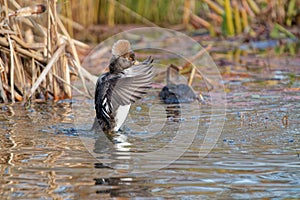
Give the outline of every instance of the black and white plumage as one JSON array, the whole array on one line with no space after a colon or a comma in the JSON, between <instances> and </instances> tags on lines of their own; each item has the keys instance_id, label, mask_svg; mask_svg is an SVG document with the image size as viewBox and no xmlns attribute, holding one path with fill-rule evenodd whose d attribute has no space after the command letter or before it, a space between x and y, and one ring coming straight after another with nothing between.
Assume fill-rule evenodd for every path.
<instances>
[{"instance_id":1,"label":"black and white plumage","mask_svg":"<svg viewBox=\"0 0 300 200\"><path fill-rule=\"evenodd\" d=\"M144 61L136 65L133 51L130 48L130 43L126 40L120 40L115 43L112 49L113 56L112 56L109 67L109 71L99 77L96 85L95 98L96 119L104 132L117 132L126 119L130 108L130 105L142 96L150 86L153 75L153 59L150 57Z\"/></svg>"}]
</instances>

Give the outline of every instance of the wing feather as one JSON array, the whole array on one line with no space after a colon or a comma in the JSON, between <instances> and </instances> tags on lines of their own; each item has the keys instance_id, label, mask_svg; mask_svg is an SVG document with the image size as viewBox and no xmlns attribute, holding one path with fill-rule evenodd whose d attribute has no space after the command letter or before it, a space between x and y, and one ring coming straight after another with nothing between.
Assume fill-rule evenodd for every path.
<instances>
[{"instance_id":1,"label":"wing feather","mask_svg":"<svg viewBox=\"0 0 300 200\"><path fill-rule=\"evenodd\" d=\"M112 94L112 100L116 102L120 105L126 105L134 102L142 97L142 95L146 94L147 92L146 90L151 87L151 83L154 75L153 70L153 59L150 57L138 65L135 65L125 70L120 74L120 78L117 81Z\"/></svg>"},{"instance_id":2,"label":"wing feather","mask_svg":"<svg viewBox=\"0 0 300 200\"><path fill-rule=\"evenodd\" d=\"M96 85L95 98L95 107L98 120L103 129L103 125L104 126L109 129L113 128L111 123L114 122L114 115L116 111L120 105L127 105L132 103L141 98L147 91L151 86L152 79L154 75L153 72L153 60L150 56L147 59L138 65L135 65L129 68L118 74L114 74L106 73L99 77Z\"/></svg>"}]
</instances>

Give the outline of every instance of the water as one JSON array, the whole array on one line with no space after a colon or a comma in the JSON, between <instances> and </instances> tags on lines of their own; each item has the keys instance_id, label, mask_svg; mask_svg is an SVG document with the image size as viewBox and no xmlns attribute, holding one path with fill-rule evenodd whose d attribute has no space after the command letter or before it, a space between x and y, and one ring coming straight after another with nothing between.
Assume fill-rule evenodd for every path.
<instances>
[{"instance_id":1,"label":"water","mask_svg":"<svg viewBox=\"0 0 300 200\"><path fill-rule=\"evenodd\" d=\"M299 122L300 116L299 91L300 83L299 59L289 60L277 58L269 60L266 65L257 65L255 56L251 55L231 59L236 60L243 59L242 65L222 64L223 56L215 55L220 57L220 68L226 93L226 102L225 115L219 114L218 109L213 115L209 92L202 92L208 103L204 104L198 103L166 106L157 99L159 89L154 89L144 98L132 106L129 117L126 122L125 133L114 138L117 142L113 143L102 133L89 132L94 118L93 101L81 98L56 102L37 102L26 108L21 103L0 105L0 199L109 199L114 197L144 199L300 199L300 129ZM214 126L216 121L221 118L226 120L223 127ZM221 128L222 132L215 132ZM201 156L208 153L205 157Z\"/></svg>"},{"instance_id":2,"label":"water","mask_svg":"<svg viewBox=\"0 0 300 200\"><path fill-rule=\"evenodd\" d=\"M199 109L204 114L187 119L183 119L171 113L167 123L166 131L156 133L149 138L143 139L140 135L147 136L147 133L137 132L127 135L130 147L117 148L111 145L101 156L119 161L114 165L100 162L91 155L83 144L81 138L88 138L92 140L98 137L90 137L91 133L80 130L78 125L74 125L75 116L73 109L84 104L92 106L92 101L65 101L54 103L35 103L28 109L17 103L13 105L1 105L0 123L1 127L0 193L1 199L31 199L35 198L44 199L91 199L95 198L102 199L113 197L130 197L156 199L168 198L173 199L243 199L266 198L276 199L293 198L300 198L300 173L299 118L300 114L299 95L294 92L270 92L266 94L257 96L241 92L228 94L228 105L226 111L226 119L223 131L212 151L204 158L199 158L199 151L210 120L209 115L210 105L202 105ZM129 173L126 167L130 166L135 154L151 151L162 147L174 139L172 133L178 130L178 126L183 123L187 124L199 122L199 130L191 144L180 158L169 164L165 167L148 173ZM141 126L149 124L147 106L139 101L131 110L132 121L127 122L127 126L135 122ZM158 99L154 97L143 101L159 105ZM153 110L151 114L159 120L163 120L158 111ZM94 148L104 146L104 140L99 142ZM182 110L190 108L183 106ZM167 107L161 104L161 108Z\"/></svg>"}]
</instances>

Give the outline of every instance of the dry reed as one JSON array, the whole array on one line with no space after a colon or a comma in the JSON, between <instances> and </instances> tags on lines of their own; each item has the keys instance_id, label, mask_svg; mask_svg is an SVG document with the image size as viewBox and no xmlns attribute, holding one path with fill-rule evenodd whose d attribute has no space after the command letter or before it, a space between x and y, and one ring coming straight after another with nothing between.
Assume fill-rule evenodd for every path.
<instances>
[{"instance_id":1,"label":"dry reed","mask_svg":"<svg viewBox=\"0 0 300 200\"><path fill-rule=\"evenodd\" d=\"M21 101L26 102L33 99L51 99L56 100L68 98L72 98L72 88L86 96L90 96L85 86L85 78L89 79L95 82L95 78L82 68L77 54L75 44L79 47L87 47L87 46L71 38L61 22L56 10L57 6L55 0L48 0L46 4L33 5L22 7L15 0L1 0L1 7L0 36L0 101L7 103L8 102ZM71 85L71 78L72 74L70 68L74 68L77 75L78 73L86 90L82 91ZM67 51L71 48L71 52Z\"/></svg>"}]
</instances>

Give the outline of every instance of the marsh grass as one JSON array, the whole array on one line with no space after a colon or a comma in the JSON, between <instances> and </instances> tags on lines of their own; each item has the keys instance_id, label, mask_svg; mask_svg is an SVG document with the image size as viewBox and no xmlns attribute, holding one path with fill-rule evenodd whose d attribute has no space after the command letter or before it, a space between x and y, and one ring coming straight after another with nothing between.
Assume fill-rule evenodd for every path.
<instances>
[{"instance_id":1,"label":"marsh grass","mask_svg":"<svg viewBox=\"0 0 300 200\"><path fill-rule=\"evenodd\" d=\"M75 32L88 32L88 28L95 25L105 24L111 27L121 24L142 24L146 26L168 26L181 24L184 29L196 28L207 29L211 36L219 35L224 36L234 36L245 33L254 37L259 35L253 27L258 24L266 24L272 28L270 37L285 37L296 38L292 32L288 31L286 27L295 26L300 26L300 1L296 0L175 0L86 0L79 1L61 0L37 0L33 2L29 0L0 0L0 91L0 102L28 101L35 99L52 99L57 100L72 97L71 88L86 96L90 96L85 85L85 78L95 82L96 78L84 70L80 65L77 49L87 49L88 46L72 38ZM84 89L82 91L72 86L71 79L74 75L80 77Z\"/></svg>"},{"instance_id":2,"label":"marsh grass","mask_svg":"<svg viewBox=\"0 0 300 200\"><path fill-rule=\"evenodd\" d=\"M80 67L80 63L75 46L75 42L78 48L86 48L86 45L72 39L69 35L58 16L56 2L55 0L50 0L45 4L38 4L22 7L17 1L9 0L1 0L1 7L0 36L0 101L5 102L9 102L21 101L25 103L37 99L49 99L58 100L72 97L71 87L82 94L88 96L87 90L81 91L71 85L71 75L80 75L84 86L84 76L88 77L89 75L84 69Z\"/></svg>"},{"instance_id":3,"label":"marsh grass","mask_svg":"<svg viewBox=\"0 0 300 200\"><path fill-rule=\"evenodd\" d=\"M62 10L62 14L66 16L71 16L67 13L73 13L72 19L77 22L85 26L95 24L111 24L112 19L115 24L128 24L137 23L144 24L142 18L152 22L157 25L172 24L177 24L182 22L182 19L184 0L144 0L140 1L132 0L122 0L118 1L114 0L86 0L82 1L72 1L72 3L65 1L59 1L59 3L63 9ZM124 7L128 8L129 12L124 11ZM114 7L114 14L112 14L112 7ZM137 17L138 14L141 17Z\"/></svg>"},{"instance_id":4,"label":"marsh grass","mask_svg":"<svg viewBox=\"0 0 300 200\"><path fill-rule=\"evenodd\" d=\"M255 36L255 30L251 27L257 23L267 23L272 24L277 23L283 26L291 26L297 24L297 19L300 18L299 10L300 2L296 0L204 0L114 0L94 0L72 1L60 0L58 4L61 8L61 14L72 21L82 25L84 27L88 27L99 24L113 26L120 24L143 24L147 26L161 26L166 27L174 25L183 24L183 27L188 28L192 26L195 28L204 28L208 30L212 36L217 35L233 36L244 33L249 33ZM66 25L71 34L73 31L70 25Z\"/></svg>"}]
</instances>

